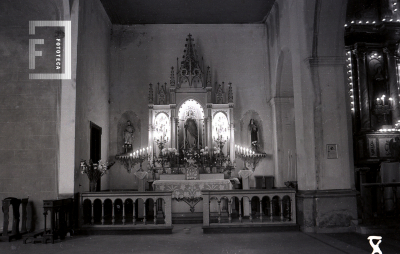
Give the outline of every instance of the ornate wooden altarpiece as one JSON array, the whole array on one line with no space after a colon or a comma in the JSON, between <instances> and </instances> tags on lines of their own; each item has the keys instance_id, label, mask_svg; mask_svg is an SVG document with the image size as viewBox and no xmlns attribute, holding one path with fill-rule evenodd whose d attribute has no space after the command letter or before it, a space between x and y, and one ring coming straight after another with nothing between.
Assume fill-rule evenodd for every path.
<instances>
[{"instance_id":1,"label":"ornate wooden altarpiece","mask_svg":"<svg viewBox=\"0 0 400 254\"><path fill-rule=\"evenodd\" d=\"M157 83L157 86L149 85L149 102L148 106L149 114L148 144L152 146L150 158L155 158L167 153L174 153L181 158L189 155L198 154L207 147L210 155L222 146L221 152L233 163L235 159L233 110L234 106L232 86L230 82L226 88L224 83L212 85L210 66L205 69L198 59L193 38L190 33L186 39L184 54L180 65L178 57L176 70L172 66L169 85Z\"/></svg>"}]
</instances>

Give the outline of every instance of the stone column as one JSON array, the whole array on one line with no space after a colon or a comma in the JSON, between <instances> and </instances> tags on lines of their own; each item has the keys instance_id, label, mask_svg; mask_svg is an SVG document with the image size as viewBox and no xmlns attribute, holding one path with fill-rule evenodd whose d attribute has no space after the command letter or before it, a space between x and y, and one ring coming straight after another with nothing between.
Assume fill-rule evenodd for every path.
<instances>
[{"instance_id":1,"label":"stone column","mask_svg":"<svg viewBox=\"0 0 400 254\"><path fill-rule=\"evenodd\" d=\"M170 146L171 148L175 148L175 140L174 142L176 134L175 129L175 116L174 118L171 111L170 124L170 142L169 140Z\"/></svg>"},{"instance_id":2,"label":"stone column","mask_svg":"<svg viewBox=\"0 0 400 254\"><path fill-rule=\"evenodd\" d=\"M149 104L148 107L149 111L148 128L148 144L149 148L150 146L152 147L149 152L149 154L152 162L153 158L154 152L153 152L155 148L154 145L155 147L153 140L153 132L154 128L153 123L153 104Z\"/></svg>"},{"instance_id":3,"label":"stone column","mask_svg":"<svg viewBox=\"0 0 400 254\"><path fill-rule=\"evenodd\" d=\"M207 138L208 140L208 146L210 150L210 152L213 147L212 132L212 114L211 107L212 109L212 104L208 104L207 107L208 114L207 118L208 128ZM209 154L211 157L211 152Z\"/></svg>"},{"instance_id":4,"label":"stone column","mask_svg":"<svg viewBox=\"0 0 400 254\"><path fill-rule=\"evenodd\" d=\"M354 52L356 56L357 61L358 87L359 100L360 116L360 124L361 130L371 130L370 102L368 90L367 76L366 55L366 48L364 44L359 44L359 43L355 45L356 48ZM357 82L354 79L353 82Z\"/></svg>"},{"instance_id":5,"label":"stone column","mask_svg":"<svg viewBox=\"0 0 400 254\"><path fill-rule=\"evenodd\" d=\"M178 139L179 141L178 129L179 123L179 119L180 118L176 117L174 119L174 138L175 138L174 140L175 144L174 144L178 152L179 152L179 144Z\"/></svg>"},{"instance_id":6,"label":"stone column","mask_svg":"<svg viewBox=\"0 0 400 254\"><path fill-rule=\"evenodd\" d=\"M232 104L232 108L229 109L229 117L230 123L229 127L230 133L230 152L229 157L230 155L230 162L231 160L232 164L235 159L235 146L234 129L234 117L233 110L233 106Z\"/></svg>"},{"instance_id":7,"label":"stone column","mask_svg":"<svg viewBox=\"0 0 400 254\"><path fill-rule=\"evenodd\" d=\"M399 104L399 91L397 81L397 74L396 53L396 49L397 49L396 45L391 44L382 50L385 54L387 63L387 67L388 79L390 91L390 98L392 98L392 105L393 109L392 114L392 125L394 125L399 119L399 113L400 109Z\"/></svg>"},{"instance_id":8,"label":"stone column","mask_svg":"<svg viewBox=\"0 0 400 254\"><path fill-rule=\"evenodd\" d=\"M209 147L208 140L208 118L206 117L204 117L204 128L205 126L204 134L204 138L203 136L204 142L203 147L207 147L205 146Z\"/></svg>"},{"instance_id":9,"label":"stone column","mask_svg":"<svg viewBox=\"0 0 400 254\"><path fill-rule=\"evenodd\" d=\"M288 33L292 60L296 141L298 190L296 194L297 220L301 230L307 232L335 232L333 230L352 231L351 221L357 218L356 199L356 193L354 189L354 169L352 142L351 113L345 74L345 64L344 25L346 14L346 0L338 0L334 5L329 1L292 1L287 11L282 9L282 16L289 18L289 24L286 28L282 23L280 33ZM369 108L367 103L363 113L365 120L363 127L370 128L369 113ZM329 157L329 147L336 147L337 157ZM360 62L360 71L365 71L365 65ZM366 86L365 76L361 81L361 85ZM366 59L361 53L361 61ZM368 92L364 95L368 101Z\"/></svg>"}]
</instances>

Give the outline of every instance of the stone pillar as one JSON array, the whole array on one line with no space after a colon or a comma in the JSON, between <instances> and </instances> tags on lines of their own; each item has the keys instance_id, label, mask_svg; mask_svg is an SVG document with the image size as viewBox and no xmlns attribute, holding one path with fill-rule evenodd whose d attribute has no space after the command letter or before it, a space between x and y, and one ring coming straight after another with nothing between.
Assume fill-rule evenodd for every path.
<instances>
[{"instance_id":1,"label":"stone pillar","mask_svg":"<svg viewBox=\"0 0 400 254\"><path fill-rule=\"evenodd\" d=\"M179 123L179 119L180 118L176 117L174 119L174 137L175 147L179 153L179 136L178 129Z\"/></svg>"},{"instance_id":2,"label":"stone pillar","mask_svg":"<svg viewBox=\"0 0 400 254\"><path fill-rule=\"evenodd\" d=\"M176 136L175 127L175 116L174 118L171 111L170 124L170 142L169 140L170 146L171 148L175 148L175 143L174 141Z\"/></svg>"},{"instance_id":3,"label":"stone pillar","mask_svg":"<svg viewBox=\"0 0 400 254\"><path fill-rule=\"evenodd\" d=\"M396 54L397 46L392 44L383 49L383 50L386 56L388 75L388 79L390 91L390 98L392 98L392 105L393 109L392 114L392 125L396 124L399 119L399 113L400 109L399 104L399 91L397 81L397 73Z\"/></svg>"},{"instance_id":4,"label":"stone pillar","mask_svg":"<svg viewBox=\"0 0 400 254\"><path fill-rule=\"evenodd\" d=\"M153 152L155 148L154 145L155 147L153 140L153 132L154 128L153 123L153 104L149 104L148 107L149 111L148 128L148 144L149 148L151 146L149 153L151 159L150 160L152 161L154 156L154 152Z\"/></svg>"},{"instance_id":5,"label":"stone pillar","mask_svg":"<svg viewBox=\"0 0 400 254\"><path fill-rule=\"evenodd\" d=\"M298 192L296 194L297 222L303 232L343 232L352 230L351 221L357 218L356 195L354 189L354 179L351 118L351 112L345 74L344 24L346 16L346 0L339 0L334 4L330 1L292 1L286 10L282 10L281 17L288 17L289 21L287 27L281 22L280 33L288 33L290 50L292 58L296 144ZM370 129L369 112L368 103L364 105L362 128ZM337 155L332 158L328 155L328 147L336 148ZM365 62L359 61L361 67L360 72L365 71ZM360 85L366 86L366 80L360 79ZM361 52L361 60L366 59ZM368 93L363 93L368 100Z\"/></svg>"},{"instance_id":6,"label":"stone pillar","mask_svg":"<svg viewBox=\"0 0 400 254\"><path fill-rule=\"evenodd\" d=\"M209 131L208 124L208 118L206 117L204 117L204 125L205 129L204 134L204 142L203 147L207 147L206 146L210 148L209 144L208 143L208 129Z\"/></svg>"},{"instance_id":7,"label":"stone pillar","mask_svg":"<svg viewBox=\"0 0 400 254\"><path fill-rule=\"evenodd\" d=\"M211 107L212 109L212 104L207 104L207 108L208 114L207 118L208 126L208 131L207 136L208 142L208 146L210 150L208 151L212 151L213 146L212 133L212 114ZM209 154L211 157L211 152Z\"/></svg>"},{"instance_id":8,"label":"stone pillar","mask_svg":"<svg viewBox=\"0 0 400 254\"><path fill-rule=\"evenodd\" d=\"M229 128L230 132L230 152L229 157L230 155L230 161L233 163L235 160L235 146L234 129L234 117L233 110L233 106L232 104L232 108L229 109L229 116L230 124Z\"/></svg>"},{"instance_id":9,"label":"stone pillar","mask_svg":"<svg viewBox=\"0 0 400 254\"><path fill-rule=\"evenodd\" d=\"M370 102L368 90L367 76L366 55L366 48L364 44L359 44L359 43L354 46L356 47L355 52L357 62L358 88L359 99L360 117L360 124L361 130L371 130ZM357 82L354 79L353 82Z\"/></svg>"},{"instance_id":10,"label":"stone pillar","mask_svg":"<svg viewBox=\"0 0 400 254\"><path fill-rule=\"evenodd\" d=\"M295 175L296 151L296 143L292 141L296 140L295 129L293 109L294 105L293 97L285 97L281 98L275 97L270 100L273 118L273 144L274 172L276 187L285 187L284 182L289 181L294 181L297 179Z\"/></svg>"}]
</instances>

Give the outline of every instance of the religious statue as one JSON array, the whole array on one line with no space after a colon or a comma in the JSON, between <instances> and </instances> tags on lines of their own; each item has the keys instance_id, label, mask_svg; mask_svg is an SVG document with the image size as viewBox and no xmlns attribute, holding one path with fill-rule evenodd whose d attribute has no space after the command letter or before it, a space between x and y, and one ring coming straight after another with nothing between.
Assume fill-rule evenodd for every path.
<instances>
[{"instance_id":1,"label":"religious statue","mask_svg":"<svg viewBox=\"0 0 400 254\"><path fill-rule=\"evenodd\" d=\"M188 118L184 126L185 130L185 141L186 149L191 148L197 148L198 138L198 128L195 120L190 118Z\"/></svg>"},{"instance_id":2,"label":"religious statue","mask_svg":"<svg viewBox=\"0 0 400 254\"><path fill-rule=\"evenodd\" d=\"M253 150L257 150L258 144L258 128L256 124L255 123L254 119L250 119L249 127L250 135L251 146L255 149Z\"/></svg>"},{"instance_id":3,"label":"religious statue","mask_svg":"<svg viewBox=\"0 0 400 254\"><path fill-rule=\"evenodd\" d=\"M130 121L128 119L127 124L127 126L124 131L124 144L128 145L132 145L134 137L133 135L134 135L135 130L133 126L132 126Z\"/></svg>"}]
</instances>

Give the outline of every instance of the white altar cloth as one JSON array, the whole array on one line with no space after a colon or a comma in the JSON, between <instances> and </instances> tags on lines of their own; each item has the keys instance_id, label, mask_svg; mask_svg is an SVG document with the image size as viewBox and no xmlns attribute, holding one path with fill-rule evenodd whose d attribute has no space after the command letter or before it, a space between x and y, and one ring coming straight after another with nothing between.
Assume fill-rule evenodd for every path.
<instances>
[{"instance_id":1,"label":"white altar cloth","mask_svg":"<svg viewBox=\"0 0 400 254\"><path fill-rule=\"evenodd\" d=\"M153 186L155 191L172 191L172 198L178 199L187 198L201 198L201 190L228 190L232 189L232 185L229 179L209 179L207 180L158 180L154 181Z\"/></svg>"}]
</instances>

